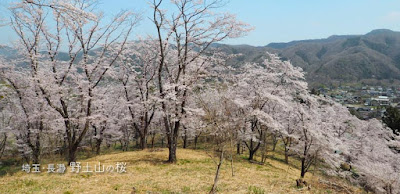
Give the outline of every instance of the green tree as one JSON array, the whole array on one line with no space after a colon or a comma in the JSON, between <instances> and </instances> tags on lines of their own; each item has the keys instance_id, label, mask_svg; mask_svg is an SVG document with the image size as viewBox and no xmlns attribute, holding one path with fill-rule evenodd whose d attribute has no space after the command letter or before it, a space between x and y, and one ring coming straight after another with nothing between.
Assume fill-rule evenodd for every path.
<instances>
[{"instance_id":1,"label":"green tree","mask_svg":"<svg viewBox=\"0 0 400 194\"><path fill-rule=\"evenodd\" d=\"M311 93L311 94L315 95L319 95L320 93L320 91L314 88L312 88Z\"/></svg>"},{"instance_id":2,"label":"green tree","mask_svg":"<svg viewBox=\"0 0 400 194\"><path fill-rule=\"evenodd\" d=\"M388 107L382 119L385 124L392 129L393 133L397 135L400 135L400 111L396 108L392 107Z\"/></svg>"}]
</instances>

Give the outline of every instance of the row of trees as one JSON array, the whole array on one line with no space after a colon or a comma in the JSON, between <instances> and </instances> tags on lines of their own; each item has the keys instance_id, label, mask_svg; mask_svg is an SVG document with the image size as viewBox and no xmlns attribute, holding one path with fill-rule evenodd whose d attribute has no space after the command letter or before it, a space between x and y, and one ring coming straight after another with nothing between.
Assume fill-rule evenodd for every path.
<instances>
[{"instance_id":1,"label":"row of trees","mask_svg":"<svg viewBox=\"0 0 400 194\"><path fill-rule=\"evenodd\" d=\"M132 141L137 139L140 149L146 149L149 136L153 145L156 137L168 146L169 154L168 162L175 163L179 137L183 139L183 147L187 147L187 141L193 139L196 145L200 136L205 137L218 154L217 171L212 192L216 190L223 160L228 156L232 157L235 145L239 153L243 145L248 150L249 160L255 160L257 155L261 155L261 162L265 162L268 151L281 144L284 150L285 162L289 164L289 157L294 156L301 160L301 175L302 179L313 164L320 159L334 168L327 172L349 175L337 169L344 161L355 167L362 173L363 182L378 189L399 189L397 176L399 172L396 162L400 157L394 150L399 147L399 139L382 126L378 121L360 121L349 113L346 108L328 99L309 94L302 70L272 54L266 54L263 63L247 63L235 68L226 65L226 60L233 56L228 56L219 50L215 43L225 39L243 36L251 29L248 25L237 21L232 15L212 12L223 4L219 1L176 0L171 2L175 10L164 10L165 2L158 0L151 1L152 15L151 21L155 30L155 35L133 42L128 40L140 17L130 12L122 12L110 19L104 18L102 12L95 12L96 0L71 0L63 3L43 0L31 0L13 4L10 8L12 14L11 23L20 40L14 45L19 54L18 58L1 62L1 109L0 156L15 148L25 160L39 163L42 155L60 153L66 156L68 162L76 161L78 149L90 144L98 155L102 146L120 142L123 150L128 150Z\"/></svg>"},{"instance_id":2,"label":"row of trees","mask_svg":"<svg viewBox=\"0 0 400 194\"><path fill-rule=\"evenodd\" d=\"M18 141L23 144L22 149L31 153L34 161L39 162L42 133L61 133L64 148L67 153L69 162L75 161L77 149L90 130L94 130L93 138L97 141L97 151L99 149L106 129L124 131L125 148L130 139L132 126L140 139L142 149L146 146L146 138L157 108L161 115L170 152L169 162L176 162L176 148L178 137L185 111L189 91L201 77L207 67L212 63L215 57L206 52L212 44L223 39L239 37L247 31L247 25L236 21L232 15L214 13L210 10L220 7L221 1L206 2L198 1L176 1L172 3L176 8L175 12L169 13L162 9L163 1L152 1L153 16L152 21L156 29L156 36L147 38L137 45L128 43L128 39L137 22L138 16L129 12L122 12L107 22L102 13L95 11L96 1L72 0L64 3L49 1L24 1L11 6L11 23L20 40L17 45L21 58L5 63L2 68L2 77L8 87L13 90L13 109L21 114L13 124L23 125L24 129L18 132ZM113 92L119 93L122 87L123 98L108 95ZM118 107L110 106L112 99L118 99ZM115 119L125 121L116 123ZM23 127L13 125L14 129ZM114 124L115 128L109 129Z\"/></svg>"}]
</instances>

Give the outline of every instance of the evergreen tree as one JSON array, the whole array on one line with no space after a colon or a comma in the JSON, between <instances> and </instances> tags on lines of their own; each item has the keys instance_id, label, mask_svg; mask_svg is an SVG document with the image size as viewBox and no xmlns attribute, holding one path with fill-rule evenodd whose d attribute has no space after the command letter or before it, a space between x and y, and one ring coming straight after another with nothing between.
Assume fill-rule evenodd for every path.
<instances>
[{"instance_id":1,"label":"evergreen tree","mask_svg":"<svg viewBox=\"0 0 400 194\"><path fill-rule=\"evenodd\" d=\"M400 135L400 113L398 109L393 107L388 107L386 110L382 119L385 124L392 129L393 133L397 135Z\"/></svg>"}]
</instances>

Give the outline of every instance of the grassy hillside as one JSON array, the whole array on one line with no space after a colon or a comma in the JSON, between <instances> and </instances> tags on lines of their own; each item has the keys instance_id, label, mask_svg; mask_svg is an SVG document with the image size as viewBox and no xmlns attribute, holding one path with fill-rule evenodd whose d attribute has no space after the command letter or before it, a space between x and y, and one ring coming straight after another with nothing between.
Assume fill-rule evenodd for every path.
<instances>
[{"instance_id":1,"label":"grassy hillside","mask_svg":"<svg viewBox=\"0 0 400 194\"><path fill-rule=\"evenodd\" d=\"M95 174L81 173L71 173L69 168L65 174L47 174L44 169L41 174L28 174L21 172L0 177L0 193L131 193L134 186L137 193L208 193L212 185L216 166L207 152L185 149L178 149L178 156L179 160L177 164L164 164L168 154L167 149L137 151L102 155L79 161L86 165L87 161L92 167L99 162L114 165L118 162L127 162L127 173L122 174L114 173ZM295 180L299 177L300 171L293 166L288 166L281 162L283 156L278 153L271 153L265 165L250 163L242 156L237 156L234 160L234 170L235 176L231 175L230 161L225 161L222 170L218 193L361 193L361 189L351 186L343 180L328 178L313 172L306 174L306 181L311 183L311 189L296 189ZM332 182L332 184L322 183L323 182Z\"/></svg>"}]
</instances>

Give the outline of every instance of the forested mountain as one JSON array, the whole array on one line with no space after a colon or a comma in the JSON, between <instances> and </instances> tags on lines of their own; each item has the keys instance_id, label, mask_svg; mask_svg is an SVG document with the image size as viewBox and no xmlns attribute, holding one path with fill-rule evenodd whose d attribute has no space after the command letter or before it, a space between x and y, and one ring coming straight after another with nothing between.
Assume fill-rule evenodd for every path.
<instances>
[{"instance_id":1,"label":"forested mountain","mask_svg":"<svg viewBox=\"0 0 400 194\"><path fill-rule=\"evenodd\" d=\"M306 79L312 86L351 83L355 83L387 85L392 85L400 82L400 32L381 29L370 32L364 35L337 35L331 36L325 39L303 40L284 43L271 43L264 47L257 47L246 45L235 45L215 44L215 46L230 54L243 54L234 58L229 61L230 65L237 67L246 62L261 62L267 51L273 53L278 53L283 60L290 60L294 66L300 66L306 73ZM15 58L17 52L9 47L0 47L0 55L4 56L9 59ZM69 58L66 55L62 58Z\"/></svg>"},{"instance_id":2,"label":"forested mountain","mask_svg":"<svg viewBox=\"0 0 400 194\"><path fill-rule=\"evenodd\" d=\"M364 35L354 35L334 36L324 39L294 41L287 43L272 43L264 47L254 47L246 45L237 45L233 46L225 45L217 45L225 51L233 54L242 53L243 55L231 60L230 63L234 66L241 64L245 61L250 62L255 62L259 61L266 51L279 54L283 60L290 60L293 65L301 67L307 74L306 78L310 84L314 85L324 84L353 83L355 82L372 84L380 82L382 84L396 84L400 79L400 32L388 30L376 30Z\"/></svg>"}]
</instances>

